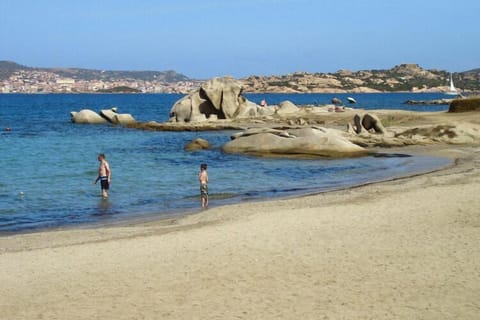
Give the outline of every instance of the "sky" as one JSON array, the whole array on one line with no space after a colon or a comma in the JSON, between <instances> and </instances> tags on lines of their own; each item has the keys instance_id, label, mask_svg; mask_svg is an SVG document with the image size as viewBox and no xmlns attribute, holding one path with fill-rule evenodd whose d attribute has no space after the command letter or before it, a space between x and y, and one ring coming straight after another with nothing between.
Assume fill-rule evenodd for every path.
<instances>
[{"instance_id":1,"label":"sky","mask_svg":"<svg viewBox=\"0 0 480 320\"><path fill-rule=\"evenodd\" d=\"M335 72L342 69L352 70L387 69L403 63L416 63L427 69L437 69L457 72L480 68L480 0L245 0L134 0L82 0L78 1L50 0L0 0L0 60L7 60L33 67L73 67L104 70L145 70L158 71L173 70L195 79L207 79L218 76L246 77L252 75L281 75L296 72Z\"/></svg>"}]
</instances>

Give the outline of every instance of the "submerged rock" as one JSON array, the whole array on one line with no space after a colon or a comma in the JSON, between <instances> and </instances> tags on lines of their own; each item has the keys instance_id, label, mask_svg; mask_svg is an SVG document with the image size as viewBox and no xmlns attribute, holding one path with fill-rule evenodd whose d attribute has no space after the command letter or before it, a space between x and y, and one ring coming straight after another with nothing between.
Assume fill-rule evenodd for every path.
<instances>
[{"instance_id":1,"label":"submerged rock","mask_svg":"<svg viewBox=\"0 0 480 320\"><path fill-rule=\"evenodd\" d=\"M197 138L185 145L184 150L187 151L194 151L206 149L210 149L211 147L210 143L206 140L201 138Z\"/></svg>"}]
</instances>

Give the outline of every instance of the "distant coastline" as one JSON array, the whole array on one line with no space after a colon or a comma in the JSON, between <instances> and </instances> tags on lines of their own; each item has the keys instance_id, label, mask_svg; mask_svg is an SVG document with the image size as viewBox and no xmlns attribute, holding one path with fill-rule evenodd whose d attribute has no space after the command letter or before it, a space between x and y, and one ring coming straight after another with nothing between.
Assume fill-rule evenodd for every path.
<instances>
[{"instance_id":1,"label":"distant coastline","mask_svg":"<svg viewBox=\"0 0 480 320\"><path fill-rule=\"evenodd\" d=\"M113 71L70 68L37 68L25 66L9 61L0 61L0 93L183 93L187 93L198 88L205 80L192 79L174 71ZM420 92L439 93L448 91L449 72L441 70L426 70L415 64L401 64L387 70L366 70L358 71L340 70L334 73L318 73L300 72L284 75L258 76L254 75L238 80L242 83L245 93L368 93L391 92ZM453 78L457 87L462 94L469 94L473 92L480 92L480 68L469 71L454 73Z\"/></svg>"}]
</instances>

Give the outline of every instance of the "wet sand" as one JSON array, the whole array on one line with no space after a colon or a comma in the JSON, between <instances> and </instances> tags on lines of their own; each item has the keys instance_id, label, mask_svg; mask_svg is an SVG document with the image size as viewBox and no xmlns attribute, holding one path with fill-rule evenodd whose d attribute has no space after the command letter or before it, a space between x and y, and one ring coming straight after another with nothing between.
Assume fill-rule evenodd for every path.
<instances>
[{"instance_id":1,"label":"wet sand","mask_svg":"<svg viewBox=\"0 0 480 320\"><path fill-rule=\"evenodd\" d=\"M239 204L212 208L197 214L177 219L109 227L74 229L0 237L0 308L3 319L447 319L477 319L480 311L480 146L435 145L430 147L412 147L400 149L402 153L413 152L457 158L455 165L437 172L333 192L291 199Z\"/></svg>"}]
</instances>

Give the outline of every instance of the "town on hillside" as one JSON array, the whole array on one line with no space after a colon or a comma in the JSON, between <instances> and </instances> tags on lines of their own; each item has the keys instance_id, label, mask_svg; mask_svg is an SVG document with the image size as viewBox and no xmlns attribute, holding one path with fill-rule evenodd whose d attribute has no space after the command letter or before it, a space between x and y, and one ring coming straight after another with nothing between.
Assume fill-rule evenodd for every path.
<instances>
[{"instance_id":1,"label":"town on hillside","mask_svg":"<svg viewBox=\"0 0 480 320\"><path fill-rule=\"evenodd\" d=\"M426 70L415 64L401 64L387 70L367 70L357 71L341 70L334 73L320 73L298 72L285 75L259 76L255 75L239 79L246 93L337 93L402 92L448 92L450 76L460 93L480 93L480 69L471 70L452 74L442 70ZM34 68L7 61L0 61L0 93L183 93L187 93L198 88L206 80L195 80L174 71L112 71L66 68Z\"/></svg>"},{"instance_id":2,"label":"town on hillside","mask_svg":"<svg viewBox=\"0 0 480 320\"><path fill-rule=\"evenodd\" d=\"M140 72L130 71L110 71L64 68L60 69L54 68L33 68L20 65L13 62L4 61L0 61L0 93L103 93L114 92L137 93L182 93L189 92L199 86L200 81L192 80L185 76L172 71L159 72L151 71Z\"/></svg>"}]
</instances>

